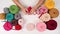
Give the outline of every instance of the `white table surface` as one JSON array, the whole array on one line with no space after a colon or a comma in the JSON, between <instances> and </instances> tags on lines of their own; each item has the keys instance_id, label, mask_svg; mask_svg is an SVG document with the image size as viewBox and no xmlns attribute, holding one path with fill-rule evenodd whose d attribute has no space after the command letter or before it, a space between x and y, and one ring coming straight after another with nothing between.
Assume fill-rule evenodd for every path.
<instances>
[{"instance_id":1,"label":"white table surface","mask_svg":"<svg viewBox=\"0 0 60 34\"><path fill-rule=\"evenodd\" d=\"M40 32L35 29L33 31L29 31L25 28L27 27L25 25L24 28L22 30L18 31L13 30L9 31L5 31L3 27L3 26L5 22L2 22L2 20L0 20L0 34L59 34L60 32L60 15L56 18L53 19L56 20L58 24L58 25L57 29L52 31L48 30L44 31L45 32ZM8 6L15 4L11 1L13 0L0 0L0 13L1 13L5 12L3 10L4 7L10 7ZM26 24L30 23L34 23L35 24L34 20L35 21L38 20L37 15L29 15L31 16L26 15L22 15L22 17L26 20ZM56 4L55 6L59 11L59 15L60 13L60 0L55 0Z\"/></svg>"}]
</instances>

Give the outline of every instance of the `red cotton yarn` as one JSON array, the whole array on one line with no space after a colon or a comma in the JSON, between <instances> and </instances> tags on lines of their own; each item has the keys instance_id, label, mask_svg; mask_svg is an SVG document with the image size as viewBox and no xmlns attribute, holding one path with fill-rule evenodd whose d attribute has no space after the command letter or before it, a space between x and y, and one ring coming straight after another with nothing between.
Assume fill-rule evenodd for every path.
<instances>
[{"instance_id":1,"label":"red cotton yarn","mask_svg":"<svg viewBox=\"0 0 60 34\"><path fill-rule=\"evenodd\" d=\"M32 12L30 12L32 8L31 6L27 8L27 13L30 14Z\"/></svg>"},{"instance_id":2,"label":"red cotton yarn","mask_svg":"<svg viewBox=\"0 0 60 34\"><path fill-rule=\"evenodd\" d=\"M18 24L16 25L15 26L15 30L21 30L22 28L22 26Z\"/></svg>"}]
</instances>

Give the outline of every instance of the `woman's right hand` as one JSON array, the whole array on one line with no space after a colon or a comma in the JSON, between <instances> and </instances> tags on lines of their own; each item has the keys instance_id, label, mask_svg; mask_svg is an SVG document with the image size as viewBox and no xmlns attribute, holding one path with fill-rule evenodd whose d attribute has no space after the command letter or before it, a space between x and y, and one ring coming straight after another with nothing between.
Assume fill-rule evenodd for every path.
<instances>
[{"instance_id":1,"label":"woman's right hand","mask_svg":"<svg viewBox=\"0 0 60 34\"><path fill-rule=\"evenodd\" d=\"M25 12L28 11L27 8L21 8L21 9L24 14L28 14Z\"/></svg>"},{"instance_id":2,"label":"woman's right hand","mask_svg":"<svg viewBox=\"0 0 60 34\"><path fill-rule=\"evenodd\" d=\"M27 9L17 0L13 0L13 1L22 11L22 12L26 14Z\"/></svg>"}]
</instances>

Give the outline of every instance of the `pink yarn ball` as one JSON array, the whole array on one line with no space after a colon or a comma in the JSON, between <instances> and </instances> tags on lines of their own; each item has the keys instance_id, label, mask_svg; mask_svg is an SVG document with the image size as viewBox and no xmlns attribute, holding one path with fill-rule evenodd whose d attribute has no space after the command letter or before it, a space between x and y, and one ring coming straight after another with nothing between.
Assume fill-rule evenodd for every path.
<instances>
[{"instance_id":1,"label":"pink yarn ball","mask_svg":"<svg viewBox=\"0 0 60 34\"><path fill-rule=\"evenodd\" d=\"M42 13L46 13L48 10L45 6L41 6L40 9L41 14Z\"/></svg>"},{"instance_id":2,"label":"pink yarn ball","mask_svg":"<svg viewBox=\"0 0 60 34\"><path fill-rule=\"evenodd\" d=\"M7 31L11 30L12 28L12 24L11 26L10 22L6 22L3 26L3 28Z\"/></svg>"},{"instance_id":3,"label":"pink yarn ball","mask_svg":"<svg viewBox=\"0 0 60 34\"><path fill-rule=\"evenodd\" d=\"M41 22L39 23L37 23L36 28L38 31L42 32L46 30L46 24Z\"/></svg>"},{"instance_id":4,"label":"pink yarn ball","mask_svg":"<svg viewBox=\"0 0 60 34\"><path fill-rule=\"evenodd\" d=\"M29 25L28 23L26 27L28 31L30 31L34 30L35 26L33 23L29 23Z\"/></svg>"},{"instance_id":5,"label":"pink yarn ball","mask_svg":"<svg viewBox=\"0 0 60 34\"><path fill-rule=\"evenodd\" d=\"M18 22L19 25L24 25L25 23L23 19L19 19Z\"/></svg>"}]
</instances>

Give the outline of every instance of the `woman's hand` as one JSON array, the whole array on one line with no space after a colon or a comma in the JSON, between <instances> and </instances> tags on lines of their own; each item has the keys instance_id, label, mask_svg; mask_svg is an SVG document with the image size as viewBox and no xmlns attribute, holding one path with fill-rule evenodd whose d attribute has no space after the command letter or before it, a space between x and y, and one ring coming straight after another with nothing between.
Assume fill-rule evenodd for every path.
<instances>
[{"instance_id":1,"label":"woman's hand","mask_svg":"<svg viewBox=\"0 0 60 34\"><path fill-rule=\"evenodd\" d=\"M26 14L27 9L17 0L13 0L14 3L21 8L24 13ZM31 14L33 14L36 9L40 6L41 6L41 4L45 1L43 0L39 0L39 1L31 10Z\"/></svg>"},{"instance_id":2,"label":"woman's hand","mask_svg":"<svg viewBox=\"0 0 60 34\"><path fill-rule=\"evenodd\" d=\"M31 10L31 14L35 13L33 12L36 11L36 8L32 8Z\"/></svg>"},{"instance_id":3,"label":"woman's hand","mask_svg":"<svg viewBox=\"0 0 60 34\"><path fill-rule=\"evenodd\" d=\"M36 12L37 8L43 4L45 0L39 0L39 1L31 10L32 15L34 12L35 10Z\"/></svg>"},{"instance_id":4,"label":"woman's hand","mask_svg":"<svg viewBox=\"0 0 60 34\"><path fill-rule=\"evenodd\" d=\"M26 14L27 9L17 0L13 0L13 1L17 6L21 8L22 12L24 12Z\"/></svg>"},{"instance_id":5,"label":"woman's hand","mask_svg":"<svg viewBox=\"0 0 60 34\"><path fill-rule=\"evenodd\" d=\"M28 11L27 8L23 8L21 9L24 14L28 14L25 12Z\"/></svg>"}]
</instances>

